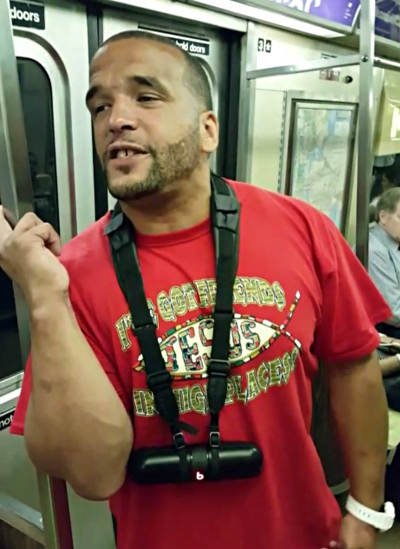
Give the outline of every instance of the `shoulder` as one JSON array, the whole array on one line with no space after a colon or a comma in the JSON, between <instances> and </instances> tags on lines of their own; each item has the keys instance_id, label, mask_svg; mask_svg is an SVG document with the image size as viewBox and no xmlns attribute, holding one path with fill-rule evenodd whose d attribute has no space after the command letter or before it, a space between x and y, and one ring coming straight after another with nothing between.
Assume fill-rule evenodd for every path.
<instances>
[{"instance_id":1,"label":"shoulder","mask_svg":"<svg viewBox=\"0 0 400 549\"><path fill-rule=\"evenodd\" d=\"M375 225L370 228L369 233L369 257L380 256L388 256L389 249L382 238L381 232L379 226Z\"/></svg>"},{"instance_id":2,"label":"shoulder","mask_svg":"<svg viewBox=\"0 0 400 549\"><path fill-rule=\"evenodd\" d=\"M275 223L281 223L283 227L294 225L299 229L299 225L312 230L318 225L326 227L327 232L340 233L332 221L324 214L319 211L311 205L299 199L275 192L264 189L251 184L229 180L227 180L235 191L244 211L249 211L253 215L258 212Z\"/></svg>"},{"instance_id":3,"label":"shoulder","mask_svg":"<svg viewBox=\"0 0 400 549\"><path fill-rule=\"evenodd\" d=\"M83 269L90 267L94 269L99 268L99 262L103 261L109 257L108 239L104 234L104 230L110 217L109 212L72 239L63 246L60 261L66 266L69 271L73 271Z\"/></svg>"},{"instance_id":4,"label":"shoulder","mask_svg":"<svg viewBox=\"0 0 400 549\"><path fill-rule=\"evenodd\" d=\"M297 211L309 215L324 216L318 210L309 204L299 199L290 196L264 189L252 184L226 179L235 191L240 201L244 203L250 202L261 202L261 204L269 204L293 211Z\"/></svg>"}]
</instances>

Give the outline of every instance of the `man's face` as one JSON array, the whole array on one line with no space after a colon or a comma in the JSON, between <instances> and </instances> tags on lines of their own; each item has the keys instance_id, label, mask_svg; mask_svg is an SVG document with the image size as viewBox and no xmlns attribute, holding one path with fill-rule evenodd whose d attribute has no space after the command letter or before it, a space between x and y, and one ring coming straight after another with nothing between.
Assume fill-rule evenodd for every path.
<instances>
[{"instance_id":1,"label":"man's face","mask_svg":"<svg viewBox=\"0 0 400 549\"><path fill-rule=\"evenodd\" d=\"M203 151L200 134L200 109L200 105L184 82L185 61L181 53L168 45L143 39L130 38L110 43L100 50L92 62L90 84L87 101L93 120L96 149L107 179L109 190L114 197L125 201L160 191L171 183L188 177L207 155Z\"/></svg>"},{"instance_id":2,"label":"man's face","mask_svg":"<svg viewBox=\"0 0 400 549\"><path fill-rule=\"evenodd\" d=\"M380 224L391 237L396 241L400 242L400 200L396 206L395 211L391 213L385 210L380 212Z\"/></svg>"}]
</instances>

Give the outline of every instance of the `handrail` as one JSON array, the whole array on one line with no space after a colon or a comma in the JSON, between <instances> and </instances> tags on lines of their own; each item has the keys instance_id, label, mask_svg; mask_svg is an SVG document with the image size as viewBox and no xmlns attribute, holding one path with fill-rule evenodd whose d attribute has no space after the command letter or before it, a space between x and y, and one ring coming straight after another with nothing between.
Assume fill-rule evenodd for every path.
<instances>
[{"instance_id":1,"label":"handrail","mask_svg":"<svg viewBox=\"0 0 400 549\"><path fill-rule=\"evenodd\" d=\"M373 71L375 56L375 17L376 11L375 0L361 0L360 41L360 54L361 60L359 86L359 113L358 156L357 185L357 202L356 241L356 254L365 267L368 268L368 257L369 195L370 185L372 177L373 159L372 160L373 148Z\"/></svg>"},{"instance_id":2,"label":"handrail","mask_svg":"<svg viewBox=\"0 0 400 549\"><path fill-rule=\"evenodd\" d=\"M25 213L33 210L33 196L29 165L27 144L15 53L8 0L0 0L0 19L1 23L0 42L0 193L3 206L9 208L18 219ZM44 537L47 549L73 549L73 541L68 509L68 501L65 482L38 473L39 494L44 528ZM14 292L22 358L25 362L29 349L29 322L28 311L18 287L14 284ZM40 537L40 528L31 527L15 511L15 501L13 510L7 509L10 499L0 509L0 516L21 530Z\"/></svg>"},{"instance_id":3,"label":"handrail","mask_svg":"<svg viewBox=\"0 0 400 549\"><path fill-rule=\"evenodd\" d=\"M28 211L32 210L33 196L28 157L28 151L18 77L9 12L8 0L0 0L0 19L1 23L0 42L0 129L0 176L0 195L2 203L5 207L12 211L17 219ZM22 361L26 360L29 350L29 327L28 313L20 289L14 283L14 292Z\"/></svg>"},{"instance_id":4,"label":"handrail","mask_svg":"<svg viewBox=\"0 0 400 549\"><path fill-rule=\"evenodd\" d=\"M342 67L359 65L362 60L359 54L350 54L332 58L327 60L320 59L309 61L295 65L288 65L264 68L246 71L246 80L251 80L268 77L296 74ZM400 61L396 61L376 56L373 61L373 67L389 70L400 71Z\"/></svg>"},{"instance_id":5,"label":"handrail","mask_svg":"<svg viewBox=\"0 0 400 549\"><path fill-rule=\"evenodd\" d=\"M290 65L266 68L247 71L246 78L250 80L264 77L268 77L282 75L286 75L323 70L333 68L357 65L360 63L360 58L359 54L350 54L328 59L321 59L309 61L296 65Z\"/></svg>"},{"instance_id":6,"label":"handrail","mask_svg":"<svg viewBox=\"0 0 400 549\"><path fill-rule=\"evenodd\" d=\"M385 69L390 70L400 71L400 62L384 58L379 57L375 57L374 60L374 66L377 67Z\"/></svg>"}]
</instances>

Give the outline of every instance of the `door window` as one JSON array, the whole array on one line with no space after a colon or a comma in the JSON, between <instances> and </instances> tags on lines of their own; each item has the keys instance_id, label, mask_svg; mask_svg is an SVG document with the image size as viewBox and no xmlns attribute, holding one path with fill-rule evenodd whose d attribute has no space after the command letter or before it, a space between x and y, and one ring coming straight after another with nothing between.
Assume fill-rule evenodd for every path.
<instances>
[{"instance_id":1,"label":"door window","mask_svg":"<svg viewBox=\"0 0 400 549\"><path fill-rule=\"evenodd\" d=\"M35 61L22 58L18 60L18 72L28 148L31 177L32 181L35 213L44 221L51 223L58 233L59 231L58 201L56 171L52 96L50 81L44 69ZM11 281L1 269L0 271L0 380L6 377L23 370L19 341L13 289Z\"/></svg>"},{"instance_id":2,"label":"door window","mask_svg":"<svg viewBox=\"0 0 400 549\"><path fill-rule=\"evenodd\" d=\"M19 58L18 63L18 71L28 148L30 168L33 190L35 213L44 221L51 223L58 233L59 231L58 201L56 173L53 112L51 86L50 81L44 69L34 60Z\"/></svg>"}]
</instances>

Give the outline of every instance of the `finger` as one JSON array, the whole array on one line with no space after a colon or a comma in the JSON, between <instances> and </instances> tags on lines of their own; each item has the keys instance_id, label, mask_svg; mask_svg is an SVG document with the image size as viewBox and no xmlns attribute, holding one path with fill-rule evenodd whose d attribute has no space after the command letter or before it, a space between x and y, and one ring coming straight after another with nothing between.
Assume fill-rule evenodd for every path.
<instances>
[{"instance_id":1,"label":"finger","mask_svg":"<svg viewBox=\"0 0 400 549\"><path fill-rule=\"evenodd\" d=\"M6 211L3 206L0 206L0 233L5 236L8 236L12 231L12 227L8 218L8 216L6 213Z\"/></svg>"},{"instance_id":2,"label":"finger","mask_svg":"<svg viewBox=\"0 0 400 549\"><path fill-rule=\"evenodd\" d=\"M4 207L2 207L3 214L5 219L12 229L14 229L17 223L17 220L13 213L9 210Z\"/></svg>"},{"instance_id":3,"label":"finger","mask_svg":"<svg viewBox=\"0 0 400 549\"><path fill-rule=\"evenodd\" d=\"M40 224L43 224L43 222L37 215L32 212L29 212L23 216L19 221L15 227L14 231L16 236L21 234L27 231Z\"/></svg>"},{"instance_id":4,"label":"finger","mask_svg":"<svg viewBox=\"0 0 400 549\"><path fill-rule=\"evenodd\" d=\"M51 224L41 222L40 225L36 225L32 230L33 234L39 237L43 240L44 244L54 255L59 256L61 252L61 244L59 236Z\"/></svg>"}]
</instances>

